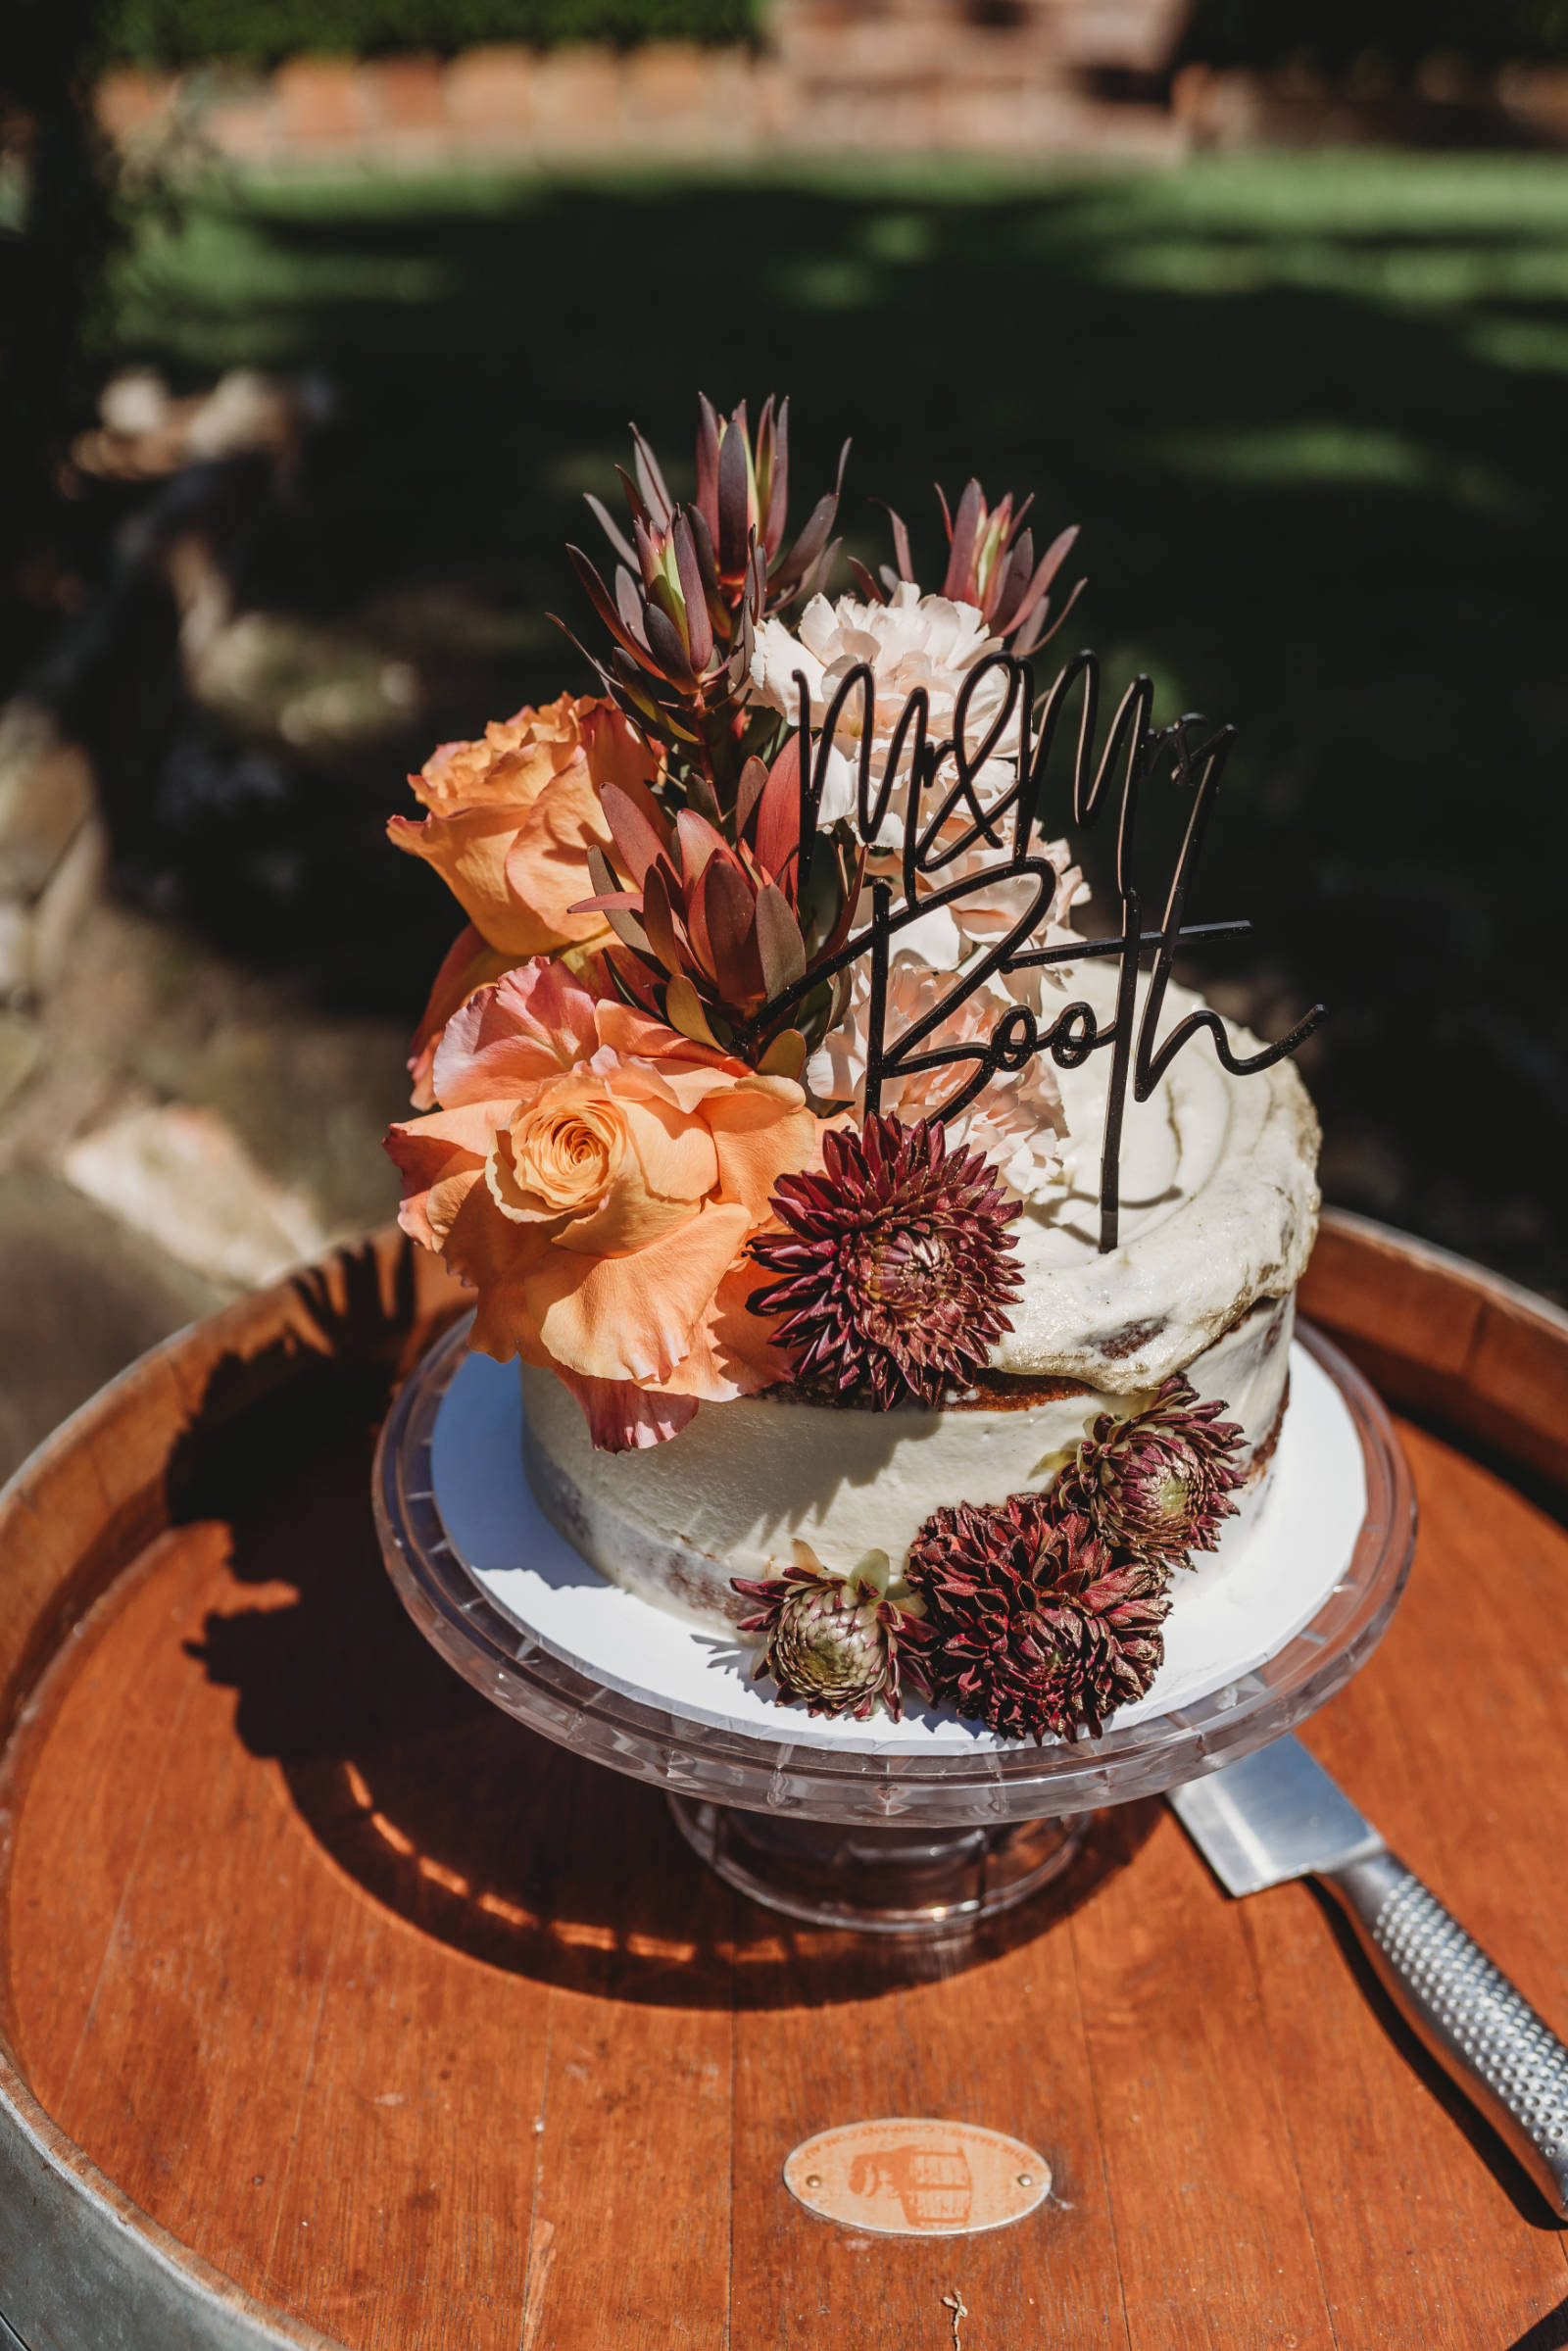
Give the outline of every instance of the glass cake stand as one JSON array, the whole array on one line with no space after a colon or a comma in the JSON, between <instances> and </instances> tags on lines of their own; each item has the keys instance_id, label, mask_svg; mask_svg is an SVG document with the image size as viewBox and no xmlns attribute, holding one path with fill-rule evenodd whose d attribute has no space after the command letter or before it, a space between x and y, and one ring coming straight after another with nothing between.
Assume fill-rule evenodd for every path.
<instances>
[{"instance_id":1,"label":"glass cake stand","mask_svg":"<svg viewBox=\"0 0 1568 2351\"><path fill-rule=\"evenodd\" d=\"M945 1935L1022 1900L1066 1869L1099 1808L1160 1793L1259 1747L1312 1714L1360 1669L1385 1632L1409 1573L1416 1509L1409 1472L1382 1402L1354 1367L1309 1325L1297 1336L1338 1388L1361 1445L1368 1499L1348 1567L1313 1619L1261 1665L1171 1711L1090 1740L932 1755L843 1750L791 1739L791 1711L780 1708L776 1735L717 1728L594 1680L513 1623L472 1578L450 1543L432 1493L431 1448L437 1412L466 1350L466 1320L434 1344L399 1393L382 1432L373 1472L373 1508L388 1572L412 1618L436 1650L477 1690L532 1730L609 1767L664 1788L682 1836L724 1880L771 1908L812 1923L880 1933Z\"/></svg>"}]
</instances>

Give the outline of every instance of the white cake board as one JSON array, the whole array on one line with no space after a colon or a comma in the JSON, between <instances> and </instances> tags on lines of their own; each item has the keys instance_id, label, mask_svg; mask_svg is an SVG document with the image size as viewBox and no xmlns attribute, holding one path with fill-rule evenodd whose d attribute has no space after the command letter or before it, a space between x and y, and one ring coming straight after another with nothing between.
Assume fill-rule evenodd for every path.
<instances>
[{"instance_id":1,"label":"white cake board","mask_svg":"<svg viewBox=\"0 0 1568 2351\"><path fill-rule=\"evenodd\" d=\"M881 1711L866 1722L814 1717L771 1698L772 1683L750 1680L756 1651L690 1626L603 1579L543 1516L526 1482L521 1455L522 1402L516 1366L469 1354L456 1373L438 1411L431 1449L431 1484L447 1539L462 1565L505 1616L554 1655L606 1686L708 1726L778 1742L884 1754L973 1754L1018 1746L943 1708L912 1705L897 1725ZM1118 1731L1193 1703L1264 1664L1309 1624L1348 1570L1367 1504L1361 1445L1348 1409L1329 1374L1298 1344L1292 1347L1290 1400L1263 1507L1235 1555L1214 1555L1173 1581L1173 1607L1165 1625L1165 1661L1144 1699L1113 1716Z\"/></svg>"}]
</instances>

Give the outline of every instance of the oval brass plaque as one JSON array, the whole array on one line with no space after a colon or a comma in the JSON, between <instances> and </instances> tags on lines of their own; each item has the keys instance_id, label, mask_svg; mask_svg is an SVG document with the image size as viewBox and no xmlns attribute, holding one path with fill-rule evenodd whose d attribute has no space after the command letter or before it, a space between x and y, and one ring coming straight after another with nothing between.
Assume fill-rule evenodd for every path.
<instances>
[{"instance_id":1,"label":"oval brass plaque","mask_svg":"<svg viewBox=\"0 0 1568 2351\"><path fill-rule=\"evenodd\" d=\"M959 2235L999 2228L1023 2218L1043 2201L1051 2189L1051 2168L1036 2151L1020 2141L979 2126L922 2118L883 2118L825 2131L803 2142L786 2159L783 2177L792 2195L811 2213L859 2231L888 2234Z\"/></svg>"}]
</instances>

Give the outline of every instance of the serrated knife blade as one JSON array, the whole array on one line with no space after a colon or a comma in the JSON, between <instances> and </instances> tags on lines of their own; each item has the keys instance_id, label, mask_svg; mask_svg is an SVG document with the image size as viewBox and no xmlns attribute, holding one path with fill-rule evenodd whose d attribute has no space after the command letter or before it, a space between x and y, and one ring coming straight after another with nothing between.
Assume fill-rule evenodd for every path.
<instances>
[{"instance_id":1,"label":"serrated knife blade","mask_svg":"<svg viewBox=\"0 0 1568 2351\"><path fill-rule=\"evenodd\" d=\"M1298 1877L1315 1876L1344 1909L1372 1965L1405 2020L1523 2165L1559 2217L1568 2218L1568 2052L1550 2029L1422 1883L1391 1852L1381 1836L1293 1735L1171 1792L1168 1801L1227 1891L1240 1897Z\"/></svg>"}]
</instances>

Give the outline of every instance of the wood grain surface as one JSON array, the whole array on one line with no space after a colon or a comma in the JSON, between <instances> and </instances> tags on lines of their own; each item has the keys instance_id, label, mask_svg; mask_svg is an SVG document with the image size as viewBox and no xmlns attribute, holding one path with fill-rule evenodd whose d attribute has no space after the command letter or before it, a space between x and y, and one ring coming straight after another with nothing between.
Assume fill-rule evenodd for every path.
<instances>
[{"instance_id":1,"label":"wood grain surface","mask_svg":"<svg viewBox=\"0 0 1568 2351\"><path fill-rule=\"evenodd\" d=\"M1126 2346L1126 2351L1461 2351L1568 2343L1568 2238L1398 2027L1314 1895L1298 1884L1230 1903L1160 1804L1104 1815L1067 1881L1020 1912L951 1945L910 1952L795 1928L729 1894L689 1854L655 1792L555 1749L483 1703L424 1646L385 1583L367 1503L370 1446L389 1382L452 1306L385 1244L373 1259L194 1335L95 1422L89 1416L1 1532L0 1651L18 1707L0 1788L4 2032L45 2110L136 2203L261 2302L364 2351L950 2351L957 2292L963 2351ZM1404 1426L1424 1521L1409 1595L1372 1665L1309 1726L1306 1739L1560 2032L1568 2029L1568 1903L1560 1805L1568 1744L1568 1532L1497 1475L1424 1429ZM1048 2155L1054 2190L1037 2216L994 2235L943 2242L858 2237L810 2219L786 2194L779 2167L796 2141L829 2125L890 2113L958 2116L1018 2135Z\"/></svg>"}]
</instances>

